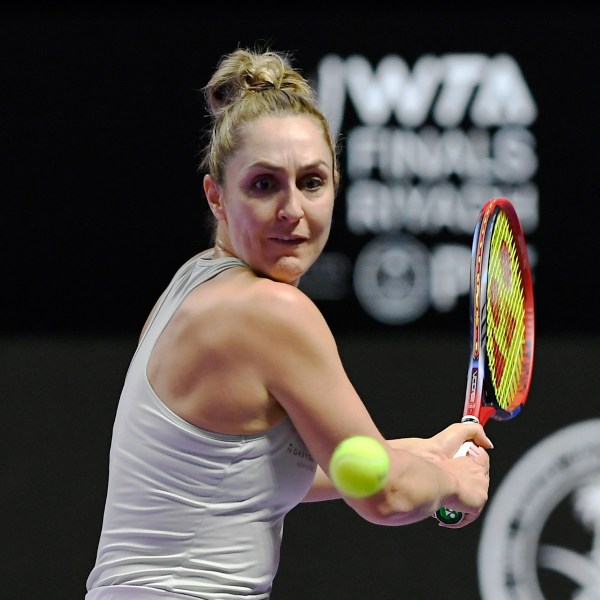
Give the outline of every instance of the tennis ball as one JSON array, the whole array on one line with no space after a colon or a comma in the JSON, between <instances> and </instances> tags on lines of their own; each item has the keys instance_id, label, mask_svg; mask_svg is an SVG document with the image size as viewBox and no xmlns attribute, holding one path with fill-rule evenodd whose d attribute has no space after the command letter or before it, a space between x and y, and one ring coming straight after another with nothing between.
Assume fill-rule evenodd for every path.
<instances>
[{"instance_id":1,"label":"tennis ball","mask_svg":"<svg viewBox=\"0 0 600 600\"><path fill-rule=\"evenodd\" d=\"M330 476L337 489L346 496L357 498L367 497L376 493L384 487L389 473L390 461L388 454L381 443L372 437L361 435L357 435L345 439L337 446L330 460Z\"/></svg>"}]
</instances>

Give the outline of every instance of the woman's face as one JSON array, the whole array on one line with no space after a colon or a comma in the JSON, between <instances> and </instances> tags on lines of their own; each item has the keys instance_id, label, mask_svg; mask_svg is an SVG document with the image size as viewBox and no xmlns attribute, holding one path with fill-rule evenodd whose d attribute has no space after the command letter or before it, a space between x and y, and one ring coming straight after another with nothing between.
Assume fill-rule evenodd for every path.
<instances>
[{"instance_id":1,"label":"woman's face","mask_svg":"<svg viewBox=\"0 0 600 600\"><path fill-rule=\"evenodd\" d=\"M251 123L243 131L240 145L225 167L224 185L220 186L209 176L205 176L204 187L210 206L218 220L216 247L243 260L256 271L270 278L295 285L322 252L330 232L335 193L335 179L331 153L318 123L310 117L287 116L283 117L265 117Z\"/></svg>"}]
</instances>

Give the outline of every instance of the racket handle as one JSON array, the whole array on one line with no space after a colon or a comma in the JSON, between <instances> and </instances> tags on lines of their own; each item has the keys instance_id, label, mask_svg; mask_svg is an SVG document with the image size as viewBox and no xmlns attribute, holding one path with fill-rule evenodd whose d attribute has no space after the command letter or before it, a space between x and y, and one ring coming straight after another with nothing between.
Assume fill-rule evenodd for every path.
<instances>
[{"instance_id":1,"label":"racket handle","mask_svg":"<svg viewBox=\"0 0 600 600\"><path fill-rule=\"evenodd\" d=\"M445 507L440 507L432 516L443 524L455 525L461 522L464 516L462 512ZM465 457L473 444L471 441L465 441L455 454L453 458L464 456Z\"/></svg>"}]
</instances>

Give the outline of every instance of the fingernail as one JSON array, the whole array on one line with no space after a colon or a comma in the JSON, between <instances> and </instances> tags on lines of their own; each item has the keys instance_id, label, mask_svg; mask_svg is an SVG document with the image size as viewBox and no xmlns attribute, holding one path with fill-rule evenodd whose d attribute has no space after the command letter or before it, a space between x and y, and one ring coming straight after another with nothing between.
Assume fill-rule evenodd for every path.
<instances>
[{"instance_id":1,"label":"fingernail","mask_svg":"<svg viewBox=\"0 0 600 600\"><path fill-rule=\"evenodd\" d=\"M492 442L489 438L489 437L486 436L486 438L490 445L490 449L493 449L494 448L494 444Z\"/></svg>"}]
</instances>

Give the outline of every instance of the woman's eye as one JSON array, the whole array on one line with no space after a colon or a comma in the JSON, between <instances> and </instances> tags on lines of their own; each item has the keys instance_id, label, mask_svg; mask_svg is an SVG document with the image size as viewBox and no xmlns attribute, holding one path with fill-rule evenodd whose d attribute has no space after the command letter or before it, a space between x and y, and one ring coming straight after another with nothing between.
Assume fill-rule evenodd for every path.
<instances>
[{"instance_id":1,"label":"woman's eye","mask_svg":"<svg viewBox=\"0 0 600 600\"><path fill-rule=\"evenodd\" d=\"M253 184L255 189L259 191L264 191L268 190L271 186L271 183L269 179L265 178L263 178L255 180L254 184Z\"/></svg>"},{"instance_id":2,"label":"woman's eye","mask_svg":"<svg viewBox=\"0 0 600 600\"><path fill-rule=\"evenodd\" d=\"M314 190L319 188L323 185L323 181L320 177L312 176L305 179L305 183L304 184L306 188L310 190Z\"/></svg>"}]
</instances>

